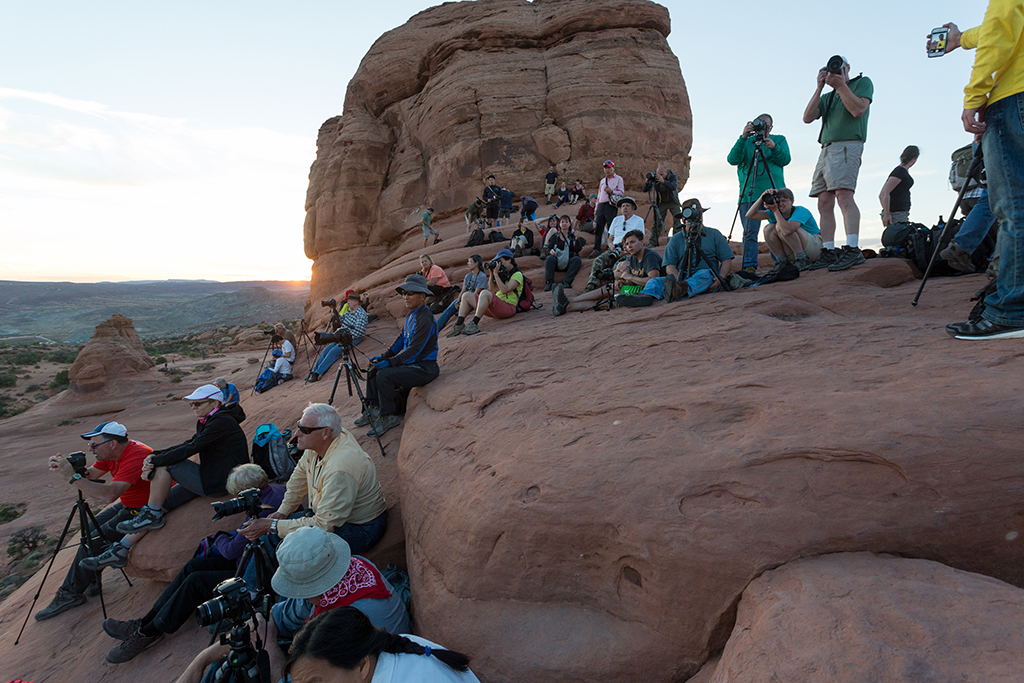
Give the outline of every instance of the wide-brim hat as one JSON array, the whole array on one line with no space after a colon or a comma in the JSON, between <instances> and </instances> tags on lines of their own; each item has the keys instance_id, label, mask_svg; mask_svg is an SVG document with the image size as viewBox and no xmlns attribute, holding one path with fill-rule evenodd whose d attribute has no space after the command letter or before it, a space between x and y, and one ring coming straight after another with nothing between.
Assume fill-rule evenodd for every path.
<instances>
[{"instance_id":1,"label":"wide-brim hat","mask_svg":"<svg viewBox=\"0 0 1024 683\"><path fill-rule=\"evenodd\" d=\"M272 588L280 595L287 598L306 599L322 595L338 584L348 571L351 561L351 551L347 542L335 534L329 533L318 527L300 527L286 536L276 550L278 567L271 580Z\"/></svg>"},{"instance_id":2,"label":"wide-brim hat","mask_svg":"<svg viewBox=\"0 0 1024 683\"><path fill-rule=\"evenodd\" d=\"M633 197L625 196L617 201L617 206L621 206L624 203L628 203L632 205L634 209L637 209L637 204Z\"/></svg>"},{"instance_id":3,"label":"wide-brim hat","mask_svg":"<svg viewBox=\"0 0 1024 683\"><path fill-rule=\"evenodd\" d=\"M428 287L426 279L422 274L409 274L406 278L403 284L395 288L400 294L402 291L423 293L428 295L432 293Z\"/></svg>"},{"instance_id":4,"label":"wide-brim hat","mask_svg":"<svg viewBox=\"0 0 1024 683\"><path fill-rule=\"evenodd\" d=\"M710 209L702 207L699 200L695 198L691 198L681 203L680 211L674 214L675 217L683 217L683 212L688 208L695 209L701 213L701 214Z\"/></svg>"},{"instance_id":5,"label":"wide-brim hat","mask_svg":"<svg viewBox=\"0 0 1024 683\"><path fill-rule=\"evenodd\" d=\"M213 384L207 384L199 387L189 395L185 396L182 400L197 401L213 399L220 401L223 399L223 392L221 388Z\"/></svg>"}]
</instances>

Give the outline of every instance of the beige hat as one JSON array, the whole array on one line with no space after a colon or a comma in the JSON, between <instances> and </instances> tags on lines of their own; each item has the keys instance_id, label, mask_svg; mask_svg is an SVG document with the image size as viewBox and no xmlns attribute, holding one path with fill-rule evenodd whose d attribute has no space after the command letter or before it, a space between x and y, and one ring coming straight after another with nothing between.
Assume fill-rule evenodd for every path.
<instances>
[{"instance_id":1,"label":"beige hat","mask_svg":"<svg viewBox=\"0 0 1024 683\"><path fill-rule=\"evenodd\" d=\"M335 534L329 533L318 527L301 527L287 535L277 549L276 554L279 565L271 580L272 588L283 597L301 599L311 598L322 595L339 583L348 571L351 560L351 551L347 542Z\"/></svg>"}]
</instances>

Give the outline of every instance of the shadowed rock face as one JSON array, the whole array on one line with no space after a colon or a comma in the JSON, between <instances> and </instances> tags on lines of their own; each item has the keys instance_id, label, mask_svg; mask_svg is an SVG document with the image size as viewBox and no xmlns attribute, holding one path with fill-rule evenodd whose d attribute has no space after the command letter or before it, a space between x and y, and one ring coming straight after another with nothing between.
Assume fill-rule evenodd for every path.
<instances>
[{"instance_id":1,"label":"shadowed rock face","mask_svg":"<svg viewBox=\"0 0 1024 683\"><path fill-rule=\"evenodd\" d=\"M76 394L88 394L107 389L112 381L137 374L155 366L155 362L148 356L130 318L116 314L97 326L93 336L79 354L69 371L70 390Z\"/></svg>"},{"instance_id":2,"label":"shadowed rock face","mask_svg":"<svg viewBox=\"0 0 1024 683\"><path fill-rule=\"evenodd\" d=\"M664 161L677 172L681 185L688 177L691 122L689 103L678 62L665 40L671 26L667 9L651 2L612 0L495 0L487 2L449 3L423 12L376 40L348 87L343 115L326 121L319 132L317 158L311 169L304 230L305 253L314 263L310 299L314 303L379 268L408 230L415 230L425 206L434 206L437 219L462 211L482 190L484 178L493 172L497 182L520 194L542 197L544 175L553 163L563 179L584 178L588 190L595 188L605 159L614 159L629 191L638 192L645 173Z\"/></svg>"}]
</instances>

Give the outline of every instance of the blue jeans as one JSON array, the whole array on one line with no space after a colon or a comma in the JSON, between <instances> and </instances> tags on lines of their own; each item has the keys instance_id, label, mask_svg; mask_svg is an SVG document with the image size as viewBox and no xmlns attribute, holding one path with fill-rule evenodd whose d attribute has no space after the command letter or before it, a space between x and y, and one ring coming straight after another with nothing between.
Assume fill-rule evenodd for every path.
<instances>
[{"instance_id":1,"label":"blue jeans","mask_svg":"<svg viewBox=\"0 0 1024 683\"><path fill-rule=\"evenodd\" d=\"M457 297L436 319L436 323L438 334L442 331L451 318L456 315L460 298Z\"/></svg>"},{"instance_id":2,"label":"blue jeans","mask_svg":"<svg viewBox=\"0 0 1024 683\"><path fill-rule=\"evenodd\" d=\"M991 210L987 191L985 191L971 210L953 239L959 247L969 254L973 254L988 234L996 220Z\"/></svg>"},{"instance_id":3,"label":"blue jeans","mask_svg":"<svg viewBox=\"0 0 1024 683\"><path fill-rule=\"evenodd\" d=\"M1012 326L1024 326L1024 93L1018 93L988 106L985 113L987 128L981 139L987 172L989 199L993 213L1000 222L999 235L999 268L996 291L985 299L984 318L996 324Z\"/></svg>"},{"instance_id":4,"label":"blue jeans","mask_svg":"<svg viewBox=\"0 0 1024 683\"><path fill-rule=\"evenodd\" d=\"M752 266L756 268L758 265L758 241L760 224L760 220L755 220L746 218L746 212L753 206L753 202L744 202L739 205L739 216L743 229L743 256L742 267Z\"/></svg>"},{"instance_id":5,"label":"blue jeans","mask_svg":"<svg viewBox=\"0 0 1024 683\"><path fill-rule=\"evenodd\" d=\"M328 372L333 364L343 357L344 353L341 345L336 343L331 343L324 347L321 351L312 371L321 376ZM353 345L357 345L361 342L363 338L353 339Z\"/></svg>"},{"instance_id":6,"label":"blue jeans","mask_svg":"<svg viewBox=\"0 0 1024 683\"><path fill-rule=\"evenodd\" d=\"M707 268L698 270L692 274L690 278L685 281L687 285L687 298L691 297L708 290L715 280L715 275ZM665 298L664 276L663 277L651 278L645 285L642 293L658 299Z\"/></svg>"}]
</instances>

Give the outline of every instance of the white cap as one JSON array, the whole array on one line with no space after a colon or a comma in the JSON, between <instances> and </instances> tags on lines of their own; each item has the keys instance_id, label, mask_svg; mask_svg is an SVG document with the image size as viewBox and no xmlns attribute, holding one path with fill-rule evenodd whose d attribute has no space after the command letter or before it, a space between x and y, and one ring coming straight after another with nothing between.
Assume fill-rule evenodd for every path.
<instances>
[{"instance_id":1,"label":"white cap","mask_svg":"<svg viewBox=\"0 0 1024 683\"><path fill-rule=\"evenodd\" d=\"M194 391L190 395L183 397L183 400L198 401L212 399L223 401L224 396L222 389L212 384L207 384L201 386Z\"/></svg>"},{"instance_id":2,"label":"white cap","mask_svg":"<svg viewBox=\"0 0 1024 683\"><path fill-rule=\"evenodd\" d=\"M98 435L107 435L125 437L127 436L127 430L122 424L112 421L101 423L92 431L79 435L84 439L89 439Z\"/></svg>"}]
</instances>

